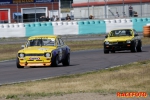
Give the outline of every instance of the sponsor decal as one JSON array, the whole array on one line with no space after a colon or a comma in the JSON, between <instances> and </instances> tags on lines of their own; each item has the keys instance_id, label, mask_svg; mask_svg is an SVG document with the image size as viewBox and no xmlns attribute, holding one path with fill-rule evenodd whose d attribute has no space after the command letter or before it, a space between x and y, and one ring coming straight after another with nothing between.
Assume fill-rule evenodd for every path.
<instances>
[{"instance_id":1,"label":"sponsor decal","mask_svg":"<svg viewBox=\"0 0 150 100\"><path fill-rule=\"evenodd\" d=\"M117 94L117 97L122 98L131 98L136 97L136 98L140 97L144 97L144 98L148 96L149 95L145 92L117 92L116 96Z\"/></svg>"},{"instance_id":2,"label":"sponsor decal","mask_svg":"<svg viewBox=\"0 0 150 100\"><path fill-rule=\"evenodd\" d=\"M48 39L48 37L33 37L33 39Z\"/></svg>"},{"instance_id":3,"label":"sponsor decal","mask_svg":"<svg viewBox=\"0 0 150 100\"><path fill-rule=\"evenodd\" d=\"M34 0L13 0L13 4L16 4L19 3L17 4L22 3L34 3Z\"/></svg>"},{"instance_id":4,"label":"sponsor decal","mask_svg":"<svg viewBox=\"0 0 150 100\"><path fill-rule=\"evenodd\" d=\"M53 0L36 0L35 2L39 3L48 2L53 2Z\"/></svg>"},{"instance_id":5,"label":"sponsor decal","mask_svg":"<svg viewBox=\"0 0 150 100\"><path fill-rule=\"evenodd\" d=\"M0 5L7 4L15 4L28 3L43 3L54 2L58 2L60 0L0 0Z\"/></svg>"},{"instance_id":6,"label":"sponsor decal","mask_svg":"<svg viewBox=\"0 0 150 100\"><path fill-rule=\"evenodd\" d=\"M10 2L0 2L0 5L6 4L10 4Z\"/></svg>"},{"instance_id":7,"label":"sponsor decal","mask_svg":"<svg viewBox=\"0 0 150 100\"><path fill-rule=\"evenodd\" d=\"M43 66L42 62L41 64L36 64L38 63L34 64L28 64L28 66Z\"/></svg>"},{"instance_id":8,"label":"sponsor decal","mask_svg":"<svg viewBox=\"0 0 150 100\"><path fill-rule=\"evenodd\" d=\"M28 59L33 60L40 60L40 58L38 57L31 57Z\"/></svg>"}]
</instances>

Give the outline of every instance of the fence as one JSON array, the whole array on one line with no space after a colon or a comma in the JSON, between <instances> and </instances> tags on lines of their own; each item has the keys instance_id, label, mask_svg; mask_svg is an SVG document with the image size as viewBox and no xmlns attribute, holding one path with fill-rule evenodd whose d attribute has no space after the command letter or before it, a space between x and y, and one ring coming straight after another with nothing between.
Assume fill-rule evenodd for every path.
<instances>
[{"instance_id":1,"label":"fence","mask_svg":"<svg viewBox=\"0 0 150 100\"><path fill-rule=\"evenodd\" d=\"M106 18L104 19L109 18L124 17L134 17L134 15L135 11L138 15L138 17L149 17L150 15L150 0L85 0L83 1L78 1L74 2L73 6L74 8L75 19L76 18L87 18L87 20L89 16L92 15L96 18L99 19ZM129 12L129 8L131 5L133 9L132 10L132 16L131 16Z\"/></svg>"},{"instance_id":2,"label":"fence","mask_svg":"<svg viewBox=\"0 0 150 100\"><path fill-rule=\"evenodd\" d=\"M150 15L150 0L82 0L84 1L79 0L73 1L75 2L69 1L65 1L61 0L60 8L59 10L59 6L58 2L44 3L38 3L14 4L0 5L0 23L6 23L17 22L15 23L22 22L37 22L41 21L40 17L43 16L47 16L50 18L54 15L56 15L60 17L60 19L64 20L67 14L72 15L72 19L82 20L83 19L89 19L89 15L93 15L95 19L106 19L123 18L134 17L134 12L137 12L139 18L140 17L149 17ZM129 11L130 4L133 8L132 16L130 16ZM73 5L78 4L75 6ZM73 16L74 14L74 18Z\"/></svg>"}]
</instances>

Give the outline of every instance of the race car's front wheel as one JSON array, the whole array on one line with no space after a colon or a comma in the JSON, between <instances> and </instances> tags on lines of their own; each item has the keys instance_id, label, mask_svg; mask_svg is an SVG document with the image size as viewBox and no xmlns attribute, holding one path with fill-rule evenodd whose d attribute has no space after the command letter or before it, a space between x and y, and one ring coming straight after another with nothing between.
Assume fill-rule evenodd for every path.
<instances>
[{"instance_id":1,"label":"race car's front wheel","mask_svg":"<svg viewBox=\"0 0 150 100\"><path fill-rule=\"evenodd\" d=\"M142 45L141 41L139 41L137 47L137 52L142 52Z\"/></svg>"},{"instance_id":2,"label":"race car's front wheel","mask_svg":"<svg viewBox=\"0 0 150 100\"><path fill-rule=\"evenodd\" d=\"M137 52L137 48L135 44L134 43L131 49L131 52Z\"/></svg>"},{"instance_id":3,"label":"race car's front wheel","mask_svg":"<svg viewBox=\"0 0 150 100\"><path fill-rule=\"evenodd\" d=\"M59 60L58 55L57 55L52 63L53 68L54 67L57 67L59 63Z\"/></svg>"},{"instance_id":4,"label":"race car's front wheel","mask_svg":"<svg viewBox=\"0 0 150 100\"><path fill-rule=\"evenodd\" d=\"M70 64L70 54L68 54L62 63L64 67L65 66L69 66Z\"/></svg>"},{"instance_id":5,"label":"race car's front wheel","mask_svg":"<svg viewBox=\"0 0 150 100\"><path fill-rule=\"evenodd\" d=\"M24 66L20 66L19 61L18 57L17 59L16 57L16 64L17 68L24 68Z\"/></svg>"},{"instance_id":6,"label":"race car's front wheel","mask_svg":"<svg viewBox=\"0 0 150 100\"><path fill-rule=\"evenodd\" d=\"M109 50L105 50L104 48L104 54L108 54L109 52Z\"/></svg>"},{"instance_id":7,"label":"race car's front wheel","mask_svg":"<svg viewBox=\"0 0 150 100\"><path fill-rule=\"evenodd\" d=\"M115 53L115 50L112 50L111 53Z\"/></svg>"}]
</instances>

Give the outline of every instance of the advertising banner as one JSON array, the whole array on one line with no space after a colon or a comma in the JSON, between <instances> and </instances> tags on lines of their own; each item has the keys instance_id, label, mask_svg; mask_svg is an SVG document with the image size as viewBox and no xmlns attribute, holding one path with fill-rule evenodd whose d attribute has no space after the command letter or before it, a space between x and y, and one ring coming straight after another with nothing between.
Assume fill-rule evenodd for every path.
<instances>
[{"instance_id":1,"label":"advertising banner","mask_svg":"<svg viewBox=\"0 0 150 100\"><path fill-rule=\"evenodd\" d=\"M28 3L45 3L54 2L58 2L60 0L0 0L0 5L11 4L15 4Z\"/></svg>"},{"instance_id":2,"label":"advertising banner","mask_svg":"<svg viewBox=\"0 0 150 100\"><path fill-rule=\"evenodd\" d=\"M11 4L12 2L11 1L13 0L0 0L0 5L7 4Z\"/></svg>"},{"instance_id":3,"label":"advertising banner","mask_svg":"<svg viewBox=\"0 0 150 100\"><path fill-rule=\"evenodd\" d=\"M35 3L42 3L47 2L45 3L49 2L53 2L57 0L35 0Z\"/></svg>"}]
</instances>

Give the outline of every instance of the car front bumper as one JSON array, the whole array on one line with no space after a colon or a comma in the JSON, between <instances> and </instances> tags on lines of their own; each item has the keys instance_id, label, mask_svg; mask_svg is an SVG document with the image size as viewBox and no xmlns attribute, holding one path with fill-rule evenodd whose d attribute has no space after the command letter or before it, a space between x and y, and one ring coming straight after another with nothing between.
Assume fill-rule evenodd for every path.
<instances>
[{"instance_id":1,"label":"car front bumper","mask_svg":"<svg viewBox=\"0 0 150 100\"><path fill-rule=\"evenodd\" d=\"M42 59L38 60L31 60L27 58L19 58L19 62L20 66L50 66L51 64L51 58Z\"/></svg>"},{"instance_id":2,"label":"car front bumper","mask_svg":"<svg viewBox=\"0 0 150 100\"><path fill-rule=\"evenodd\" d=\"M34 63L36 62L30 63L26 62L24 63L20 62L20 64L19 62L20 66L50 66L52 64L50 63Z\"/></svg>"},{"instance_id":3,"label":"car front bumper","mask_svg":"<svg viewBox=\"0 0 150 100\"><path fill-rule=\"evenodd\" d=\"M123 44L116 44L108 45L104 44L104 49L107 50L121 51L122 50L131 50L132 46L131 42L129 45L129 43L125 43Z\"/></svg>"}]
</instances>

